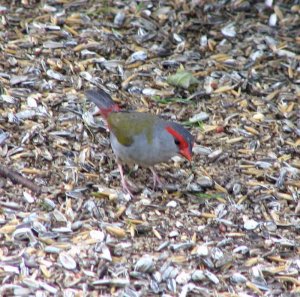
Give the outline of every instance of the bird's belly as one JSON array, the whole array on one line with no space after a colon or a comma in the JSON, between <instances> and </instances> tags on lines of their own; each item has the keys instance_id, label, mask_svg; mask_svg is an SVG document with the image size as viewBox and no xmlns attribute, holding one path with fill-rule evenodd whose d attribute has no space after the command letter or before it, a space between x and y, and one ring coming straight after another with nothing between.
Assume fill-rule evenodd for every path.
<instances>
[{"instance_id":1,"label":"bird's belly","mask_svg":"<svg viewBox=\"0 0 300 297\"><path fill-rule=\"evenodd\" d=\"M127 146L121 145L115 137L111 136L111 145L114 152L120 162L131 165L136 164L145 167L149 167L154 165L158 163L167 162L174 154L170 155L170 152L164 150L164 147L157 147L157 144L153 143L147 143L141 140L137 141L134 141L131 145Z\"/></svg>"}]
</instances>

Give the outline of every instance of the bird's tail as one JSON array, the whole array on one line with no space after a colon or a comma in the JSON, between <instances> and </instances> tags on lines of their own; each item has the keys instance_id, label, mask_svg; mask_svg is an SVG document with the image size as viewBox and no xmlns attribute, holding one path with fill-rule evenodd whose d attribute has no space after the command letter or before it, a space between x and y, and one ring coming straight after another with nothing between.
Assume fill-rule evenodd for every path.
<instances>
[{"instance_id":1,"label":"bird's tail","mask_svg":"<svg viewBox=\"0 0 300 297\"><path fill-rule=\"evenodd\" d=\"M111 96L101 89L92 89L87 91L86 90L85 94L88 100L94 103L99 109L101 115L106 119L110 112L116 112L120 111L120 107L112 100Z\"/></svg>"}]
</instances>

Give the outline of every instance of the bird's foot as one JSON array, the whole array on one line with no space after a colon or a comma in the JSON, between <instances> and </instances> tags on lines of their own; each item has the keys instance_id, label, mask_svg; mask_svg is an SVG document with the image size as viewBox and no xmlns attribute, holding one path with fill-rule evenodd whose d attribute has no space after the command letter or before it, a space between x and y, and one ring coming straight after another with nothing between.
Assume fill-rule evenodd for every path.
<instances>
[{"instance_id":1,"label":"bird's foot","mask_svg":"<svg viewBox=\"0 0 300 297\"><path fill-rule=\"evenodd\" d=\"M121 178L121 182L124 194L128 194L133 198L134 196L129 187L127 182L126 181L124 176L123 169L122 165L118 163L118 166Z\"/></svg>"},{"instance_id":2,"label":"bird's foot","mask_svg":"<svg viewBox=\"0 0 300 297\"><path fill-rule=\"evenodd\" d=\"M150 166L151 173L152 171L153 179L153 189L155 190L157 185L159 185L160 188L164 187L163 186L163 184L159 177L156 173L154 169L151 167Z\"/></svg>"},{"instance_id":3,"label":"bird's foot","mask_svg":"<svg viewBox=\"0 0 300 297\"><path fill-rule=\"evenodd\" d=\"M122 188L124 193L127 194L128 194L132 197L134 197L134 195L130 189L130 188L126 181L125 182L125 178L123 182L122 180Z\"/></svg>"}]
</instances>

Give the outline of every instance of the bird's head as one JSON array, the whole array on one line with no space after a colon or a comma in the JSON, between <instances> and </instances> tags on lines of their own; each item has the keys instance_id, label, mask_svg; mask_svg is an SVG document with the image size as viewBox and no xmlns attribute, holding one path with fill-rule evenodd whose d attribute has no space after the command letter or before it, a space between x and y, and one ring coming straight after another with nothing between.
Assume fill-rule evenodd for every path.
<instances>
[{"instance_id":1,"label":"bird's head","mask_svg":"<svg viewBox=\"0 0 300 297\"><path fill-rule=\"evenodd\" d=\"M192 150L194 142L193 136L189 133L190 132L180 125L175 123L173 123L165 127L168 133L169 133L173 136L174 142L178 149L179 154L186 158L187 160L191 161L192 157Z\"/></svg>"}]
</instances>

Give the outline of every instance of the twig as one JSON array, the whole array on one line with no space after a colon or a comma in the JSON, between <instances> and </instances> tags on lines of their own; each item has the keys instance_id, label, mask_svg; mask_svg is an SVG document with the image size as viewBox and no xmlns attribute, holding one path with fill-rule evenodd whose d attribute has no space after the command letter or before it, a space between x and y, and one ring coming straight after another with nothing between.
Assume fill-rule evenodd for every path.
<instances>
[{"instance_id":1,"label":"twig","mask_svg":"<svg viewBox=\"0 0 300 297\"><path fill-rule=\"evenodd\" d=\"M41 188L28 179L20 175L20 174L13 170L7 167L0 165L0 176L7 178L8 178L14 183L20 184L28 188L34 192L38 195L41 193Z\"/></svg>"}]
</instances>

